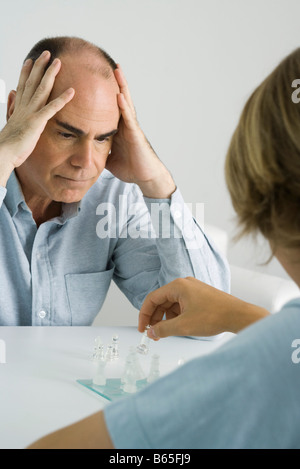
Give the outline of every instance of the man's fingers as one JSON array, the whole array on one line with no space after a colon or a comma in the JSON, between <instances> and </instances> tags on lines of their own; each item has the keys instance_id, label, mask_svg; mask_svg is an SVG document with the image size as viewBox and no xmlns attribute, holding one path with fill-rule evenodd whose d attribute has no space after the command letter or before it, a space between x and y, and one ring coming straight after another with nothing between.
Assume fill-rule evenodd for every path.
<instances>
[{"instance_id":1,"label":"man's fingers","mask_svg":"<svg viewBox=\"0 0 300 469\"><path fill-rule=\"evenodd\" d=\"M45 50L35 62L28 77L25 84L24 89L22 96L22 103L28 104L30 100L34 94L43 77L45 68L50 58L50 52Z\"/></svg>"},{"instance_id":2,"label":"man's fingers","mask_svg":"<svg viewBox=\"0 0 300 469\"><path fill-rule=\"evenodd\" d=\"M23 65L20 75L19 80L16 91L16 95L15 106L17 106L20 101L22 97L25 85L33 66L33 63L31 59L27 59Z\"/></svg>"},{"instance_id":3,"label":"man's fingers","mask_svg":"<svg viewBox=\"0 0 300 469\"><path fill-rule=\"evenodd\" d=\"M76 91L72 88L70 88L60 95L60 96L53 100L44 107L38 112L38 115L43 117L47 123L48 119L49 120L67 104L73 97Z\"/></svg>"},{"instance_id":4,"label":"man's fingers","mask_svg":"<svg viewBox=\"0 0 300 469\"><path fill-rule=\"evenodd\" d=\"M33 96L32 97L32 101L38 109L45 106L52 91L55 79L61 67L61 61L56 58L47 70L43 76Z\"/></svg>"},{"instance_id":5,"label":"man's fingers","mask_svg":"<svg viewBox=\"0 0 300 469\"><path fill-rule=\"evenodd\" d=\"M121 111L124 122L127 128L128 128L134 131L136 128L137 123L136 122L136 117L131 108L127 102L123 94L121 92L118 96L118 104Z\"/></svg>"},{"instance_id":6,"label":"man's fingers","mask_svg":"<svg viewBox=\"0 0 300 469\"><path fill-rule=\"evenodd\" d=\"M128 85L124 74L119 64L118 63L117 68L115 71L115 76L121 92L123 95L134 116L135 116L135 109L131 97Z\"/></svg>"}]
</instances>

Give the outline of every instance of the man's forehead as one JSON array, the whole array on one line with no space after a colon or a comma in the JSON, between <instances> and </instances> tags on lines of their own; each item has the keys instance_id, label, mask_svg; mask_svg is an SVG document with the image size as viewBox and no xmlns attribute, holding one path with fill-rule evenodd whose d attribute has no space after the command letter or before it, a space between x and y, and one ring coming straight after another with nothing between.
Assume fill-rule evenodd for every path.
<instances>
[{"instance_id":1,"label":"man's forehead","mask_svg":"<svg viewBox=\"0 0 300 469\"><path fill-rule=\"evenodd\" d=\"M73 127L82 131L82 134L88 134L96 136L108 133L118 128L118 124L120 116L119 108L116 106L105 107L100 104L97 108L94 101L90 107L86 102L82 102L79 99L79 102L70 102L51 119L52 124L58 125L63 123L67 125L63 126L66 129Z\"/></svg>"},{"instance_id":2,"label":"man's forehead","mask_svg":"<svg viewBox=\"0 0 300 469\"><path fill-rule=\"evenodd\" d=\"M91 61L91 59L73 59L69 56L61 56L61 68L55 80L50 99L54 99L70 87L75 88L75 94L71 101L64 106L64 108L56 114L56 118L61 122L65 122L77 128L81 129L86 133L94 133L108 132L116 128L118 124L120 113L117 101L117 95L119 92L119 88L113 73L110 78L106 78L94 68L99 65L99 61Z\"/></svg>"},{"instance_id":3,"label":"man's forehead","mask_svg":"<svg viewBox=\"0 0 300 469\"><path fill-rule=\"evenodd\" d=\"M104 128L106 127L100 128L102 129L97 132L91 130L92 129L85 130L80 128L73 125L68 122L62 121L59 120L59 116L55 116L52 120L58 127L78 136L81 136L88 135L92 134L94 138L101 139L103 139L112 136L116 134L118 130L117 127L110 130L105 131Z\"/></svg>"},{"instance_id":4,"label":"man's forehead","mask_svg":"<svg viewBox=\"0 0 300 469\"><path fill-rule=\"evenodd\" d=\"M61 61L61 68L55 80L53 92L61 92L69 87L74 87L77 96L85 97L85 94L89 95L93 94L102 95L102 100L106 97L112 99L118 94L119 88L112 69L111 70L108 64L91 54L88 56L73 58L68 55L59 57Z\"/></svg>"}]
</instances>

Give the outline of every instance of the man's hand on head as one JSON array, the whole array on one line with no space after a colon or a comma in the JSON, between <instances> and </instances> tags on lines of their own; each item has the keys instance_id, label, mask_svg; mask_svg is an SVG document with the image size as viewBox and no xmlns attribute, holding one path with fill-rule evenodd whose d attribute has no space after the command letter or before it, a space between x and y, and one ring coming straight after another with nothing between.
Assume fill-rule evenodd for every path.
<instances>
[{"instance_id":1,"label":"man's hand on head","mask_svg":"<svg viewBox=\"0 0 300 469\"><path fill-rule=\"evenodd\" d=\"M106 168L122 181L135 183L139 186L146 197L155 198L169 198L176 188L175 184L168 170L159 159L146 138L138 123L135 110L126 79L119 64L115 72L115 77L119 86L120 90L118 97L118 103L121 115L119 123L118 133L115 135L110 155L107 161Z\"/></svg>"},{"instance_id":2,"label":"man's hand on head","mask_svg":"<svg viewBox=\"0 0 300 469\"><path fill-rule=\"evenodd\" d=\"M50 51L44 51L34 64L30 58L25 62L22 68L16 92L12 90L8 98L7 124L0 133L0 184L5 186L8 179L12 171L23 163L33 151L48 121L70 101L73 97L75 92L73 88L69 88L56 98L48 102L56 77L61 67L61 63L59 59L55 59L45 72L45 69L50 59Z\"/></svg>"}]
</instances>

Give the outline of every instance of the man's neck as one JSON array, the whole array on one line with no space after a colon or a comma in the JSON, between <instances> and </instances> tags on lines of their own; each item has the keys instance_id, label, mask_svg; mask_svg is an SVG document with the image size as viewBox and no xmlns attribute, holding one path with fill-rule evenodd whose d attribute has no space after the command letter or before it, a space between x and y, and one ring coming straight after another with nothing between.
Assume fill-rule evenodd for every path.
<instances>
[{"instance_id":1,"label":"man's neck","mask_svg":"<svg viewBox=\"0 0 300 469\"><path fill-rule=\"evenodd\" d=\"M62 208L62 203L54 201L42 195L36 193L31 189L29 185L24 184L16 170L16 174L22 189L23 195L26 203L32 213L32 216L38 227L43 223L51 219L60 215Z\"/></svg>"},{"instance_id":2,"label":"man's neck","mask_svg":"<svg viewBox=\"0 0 300 469\"><path fill-rule=\"evenodd\" d=\"M35 220L36 224L38 227L43 223L51 219L60 215L61 213L61 202L59 202L51 201L48 205L44 205L40 202L34 203L25 199L27 204L30 209L32 213L33 219Z\"/></svg>"},{"instance_id":3,"label":"man's neck","mask_svg":"<svg viewBox=\"0 0 300 469\"><path fill-rule=\"evenodd\" d=\"M38 227L43 223L51 219L60 215L62 206L61 202L57 202L50 199L46 199L36 195L30 194L23 190L23 194L27 205L32 212L32 216Z\"/></svg>"}]
</instances>

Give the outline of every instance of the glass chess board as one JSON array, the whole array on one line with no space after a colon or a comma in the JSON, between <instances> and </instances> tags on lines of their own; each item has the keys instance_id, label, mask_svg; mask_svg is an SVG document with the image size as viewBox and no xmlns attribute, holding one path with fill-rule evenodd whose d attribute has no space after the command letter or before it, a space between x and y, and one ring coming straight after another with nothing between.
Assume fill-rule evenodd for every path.
<instances>
[{"instance_id":1,"label":"glass chess board","mask_svg":"<svg viewBox=\"0 0 300 469\"><path fill-rule=\"evenodd\" d=\"M120 378L112 378L106 380L106 385L95 385L92 379L78 379L77 382L81 385L110 401L112 401L122 397L128 396L131 394L126 392L122 389L123 386ZM146 378L137 381L136 384L137 391L141 389L148 384Z\"/></svg>"}]
</instances>

